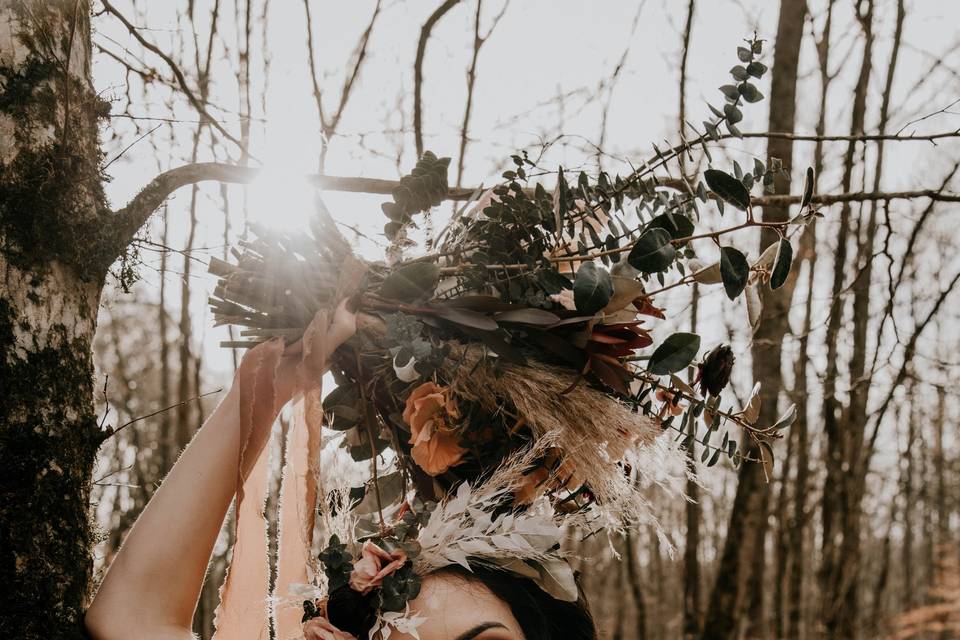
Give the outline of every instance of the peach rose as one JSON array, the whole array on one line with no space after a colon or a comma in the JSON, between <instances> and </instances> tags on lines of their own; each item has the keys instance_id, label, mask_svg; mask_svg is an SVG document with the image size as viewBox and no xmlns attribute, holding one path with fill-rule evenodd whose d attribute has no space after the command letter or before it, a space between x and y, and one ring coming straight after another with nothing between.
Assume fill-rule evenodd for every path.
<instances>
[{"instance_id":1,"label":"peach rose","mask_svg":"<svg viewBox=\"0 0 960 640\"><path fill-rule=\"evenodd\" d=\"M426 382L415 389L407 400L403 415L404 422L411 428L411 454L414 460L427 474L434 476L444 473L451 467L460 463L467 450L460 446L458 437L446 420L459 418L459 412L456 405L450 397L449 389L439 386L432 382Z\"/></svg>"},{"instance_id":2,"label":"peach rose","mask_svg":"<svg viewBox=\"0 0 960 640\"><path fill-rule=\"evenodd\" d=\"M383 579L402 567L407 559L406 554L401 548L393 552L388 552L370 541L365 541L361 551L361 558L355 563L349 579L349 587L364 595L373 589L381 586Z\"/></svg>"},{"instance_id":3,"label":"peach rose","mask_svg":"<svg viewBox=\"0 0 960 640\"><path fill-rule=\"evenodd\" d=\"M317 617L311 619L304 623L303 629L304 640L356 640L355 636L349 633L341 631L333 626L325 617Z\"/></svg>"}]
</instances>

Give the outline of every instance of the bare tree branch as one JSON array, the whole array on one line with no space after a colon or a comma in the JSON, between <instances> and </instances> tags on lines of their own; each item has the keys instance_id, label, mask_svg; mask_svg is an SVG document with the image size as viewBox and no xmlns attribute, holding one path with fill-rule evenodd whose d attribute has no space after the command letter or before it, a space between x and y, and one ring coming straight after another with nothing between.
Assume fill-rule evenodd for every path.
<instances>
[{"instance_id":1,"label":"bare tree branch","mask_svg":"<svg viewBox=\"0 0 960 640\"><path fill-rule=\"evenodd\" d=\"M116 211L112 226L118 245L118 251L129 242L154 211L174 192L181 187L207 181L215 181L237 184L248 184L261 172L258 168L211 162L189 164L163 172L146 185L126 206ZM960 202L960 194L930 189L909 191L889 192L859 192L815 195L811 202L823 205L851 202L879 201L928 198L935 201ZM319 189L332 191L389 195L400 183L396 180L311 174L303 178ZM798 204L802 197L798 195L771 195L752 198L753 206L787 205ZM479 187L451 188L445 199L458 201L469 200L478 191ZM666 178L659 181L661 187L685 190L683 180Z\"/></svg>"},{"instance_id":2,"label":"bare tree branch","mask_svg":"<svg viewBox=\"0 0 960 640\"><path fill-rule=\"evenodd\" d=\"M416 153L418 157L423 154L422 125L422 101L421 97L423 80L423 73L422 68L427 43L433 26L461 0L445 0L428 18L421 28L417 49L414 70L414 128Z\"/></svg>"},{"instance_id":3,"label":"bare tree branch","mask_svg":"<svg viewBox=\"0 0 960 640\"><path fill-rule=\"evenodd\" d=\"M101 0L105 10L115 16L126 27L129 32L141 45L161 58L168 66L174 75L181 90L195 109L219 132L226 138L242 149L242 143L232 135L214 118L208 113L202 101L198 98L190 87L183 73L175 61L158 47L144 38L133 24L107 0Z\"/></svg>"}]
</instances>

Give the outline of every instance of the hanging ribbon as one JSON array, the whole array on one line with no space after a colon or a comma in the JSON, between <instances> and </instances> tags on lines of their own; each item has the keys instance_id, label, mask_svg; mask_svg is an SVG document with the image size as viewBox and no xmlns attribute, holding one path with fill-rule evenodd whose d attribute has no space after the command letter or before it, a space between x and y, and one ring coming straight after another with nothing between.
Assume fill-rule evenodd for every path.
<instances>
[{"instance_id":1,"label":"hanging ribbon","mask_svg":"<svg viewBox=\"0 0 960 640\"><path fill-rule=\"evenodd\" d=\"M322 419L322 375L327 370L329 354L356 332L356 316L341 301L331 323L327 309L318 312L294 350L286 350L282 338L272 339L256 347L243 358L237 374L239 389L241 437L236 505L236 538L231 563L220 591L220 603L216 611L214 639L242 639L269 640L271 620L278 640L301 637L301 609L290 605L297 600L289 590L291 583L308 583L308 568L312 563L312 538L316 509ZM270 593L269 544L265 511L269 477L269 442L271 430L285 399L278 399L276 385L278 367L282 366L284 357L294 357L298 351L301 358L298 364L293 419L287 436L285 461L281 481L276 588ZM364 265L350 256L342 268L335 300L342 300L355 290L363 275ZM281 603L275 612L272 606L274 602Z\"/></svg>"}]
</instances>

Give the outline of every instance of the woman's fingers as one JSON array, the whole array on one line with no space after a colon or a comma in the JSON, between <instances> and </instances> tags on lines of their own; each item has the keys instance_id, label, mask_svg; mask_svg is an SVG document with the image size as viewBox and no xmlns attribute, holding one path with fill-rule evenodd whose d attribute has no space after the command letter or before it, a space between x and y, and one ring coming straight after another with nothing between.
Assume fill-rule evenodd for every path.
<instances>
[{"instance_id":1,"label":"woman's fingers","mask_svg":"<svg viewBox=\"0 0 960 640\"><path fill-rule=\"evenodd\" d=\"M327 342L327 348L331 351L342 344L356 333L357 325L357 318L356 313L349 310L347 306L347 300L343 300L338 306L334 314L333 321L330 326L326 336Z\"/></svg>"}]
</instances>

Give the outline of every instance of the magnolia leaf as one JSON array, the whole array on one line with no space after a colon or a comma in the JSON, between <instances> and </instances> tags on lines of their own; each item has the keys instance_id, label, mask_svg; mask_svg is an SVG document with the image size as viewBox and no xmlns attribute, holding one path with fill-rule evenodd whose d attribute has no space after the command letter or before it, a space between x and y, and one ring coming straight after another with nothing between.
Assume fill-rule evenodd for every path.
<instances>
[{"instance_id":1,"label":"magnolia leaf","mask_svg":"<svg viewBox=\"0 0 960 640\"><path fill-rule=\"evenodd\" d=\"M772 448L770 444L763 441L759 443L759 449L761 456L761 460L765 476L768 483L772 481L774 476L774 456Z\"/></svg>"},{"instance_id":2,"label":"magnolia leaf","mask_svg":"<svg viewBox=\"0 0 960 640\"><path fill-rule=\"evenodd\" d=\"M722 282L722 277L720 267L720 261L699 269L693 272L691 277L692 277L694 281L700 284L717 284Z\"/></svg>"},{"instance_id":3,"label":"magnolia leaf","mask_svg":"<svg viewBox=\"0 0 960 640\"><path fill-rule=\"evenodd\" d=\"M481 313L472 310L450 307L433 307L434 315L455 324L485 331L495 331L499 326L494 319Z\"/></svg>"},{"instance_id":4,"label":"magnolia leaf","mask_svg":"<svg viewBox=\"0 0 960 640\"><path fill-rule=\"evenodd\" d=\"M672 374L670 376L671 385L675 388L693 397L697 397L698 395L693 388L677 376Z\"/></svg>"},{"instance_id":5,"label":"magnolia leaf","mask_svg":"<svg viewBox=\"0 0 960 640\"><path fill-rule=\"evenodd\" d=\"M745 407L741 413L742 418L748 423L753 424L758 420L762 402L761 393L761 382L757 381L752 390L748 401Z\"/></svg>"},{"instance_id":6,"label":"magnolia leaf","mask_svg":"<svg viewBox=\"0 0 960 640\"><path fill-rule=\"evenodd\" d=\"M721 247L720 271L725 290L729 299L734 300L746 287L750 272L750 268L745 256L738 250L729 246Z\"/></svg>"},{"instance_id":7,"label":"magnolia leaf","mask_svg":"<svg viewBox=\"0 0 960 640\"><path fill-rule=\"evenodd\" d=\"M613 314L626 308L635 300L644 294L644 288L643 284L635 279L618 276L612 276L613 294L609 302L602 310L605 314Z\"/></svg>"},{"instance_id":8,"label":"magnolia leaf","mask_svg":"<svg viewBox=\"0 0 960 640\"><path fill-rule=\"evenodd\" d=\"M425 297L433 292L439 280L440 274L440 269L436 264L428 262L419 262L400 267L389 275L382 284L379 291L380 295L386 298L403 301L411 301Z\"/></svg>"},{"instance_id":9,"label":"magnolia leaf","mask_svg":"<svg viewBox=\"0 0 960 640\"><path fill-rule=\"evenodd\" d=\"M774 262L770 279L770 285L771 289L778 289L784 284L789 274L793 257L793 251L792 246L786 238L782 238L779 242L775 261Z\"/></svg>"},{"instance_id":10,"label":"magnolia leaf","mask_svg":"<svg viewBox=\"0 0 960 640\"><path fill-rule=\"evenodd\" d=\"M665 375L679 371L691 363L698 353L701 339L698 334L678 332L671 335L659 345L650 358L648 365L648 370L655 375Z\"/></svg>"},{"instance_id":11,"label":"magnolia leaf","mask_svg":"<svg viewBox=\"0 0 960 640\"><path fill-rule=\"evenodd\" d=\"M808 206L812 200L815 181L815 173L813 167L808 167L805 172L804 187L803 193L800 204L800 208L801 210Z\"/></svg>"},{"instance_id":12,"label":"magnolia leaf","mask_svg":"<svg viewBox=\"0 0 960 640\"><path fill-rule=\"evenodd\" d=\"M524 324L548 326L560 321L560 317L551 312L542 309L530 308L524 308L504 312L495 315L497 322L507 322Z\"/></svg>"},{"instance_id":13,"label":"magnolia leaf","mask_svg":"<svg viewBox=\"0 0 960 640\"><path fill-rule=\"evenodd\" d=\"M761 321L763 304L759 294L758 288L754 285L749 285L745 290L746 307L747 311L748 319L753 334L755 334L759 326Z\"/></svg>"},{"instance_id":14,"label":"magnolia leaf","mask_svg":"<svg viewBox=\"0 0 960 640\"><path fill-rule=\"evenodd\" d=\"M746 210L750 205L751 200L749 192L741 181L725 172L714 169L707 169L704 174L705 180L713 193L723 200L742 210Z\"/></svg>"},{"instance_id":15,"label":"magnolia leaf","mask_svg":"<svg viewBox=\"0 0 960 640\"><path fill-rule=\"evenodd\" d=\"M773 430L782 430L792 425L796 419L797 415L797 409L795 404L792 404L780 417L777 421L770 429Z\"/></svg>"},{"instance_id":16,"label":"magnolia leaf","mask_svg":"<svg viewBox=\"0 0 960 640\"><path fill-rule=\"evenodd\" d=\"M589 314L595 314L606 306L612 297L614 289L610 274L594 262L587 262L578 268L573 287L575 306L579 312Z\"/></svg>"},{"instance_id":17,"label":"magnolia leaf","mask_svg":"<svg viewBox=\"0 0 960 640\"><path fill-rule=\"evenodd\" d=\"M653 273L665 270L674 260L676 251L671 242L671 233L663 228L652 228L645 231L638 239L631 250L627 258L629 264L643 273Z\"/></svg>"},{"instance_id":18,"label":"magnolia leaf","mask_svg":"<svg viewBox=\"0 0 960 640\"><path fill-rule=\"evenodd\" d=\"M778 247L777 243L769 244L757 260L752 265L754 268L769 269L771 268L777 255Z\"/></svg>"}]
</instances>

